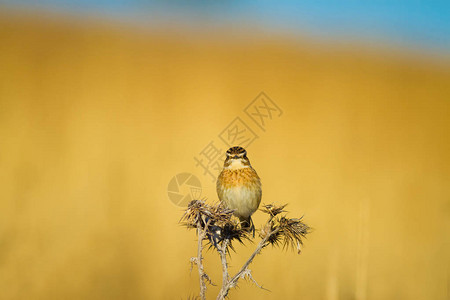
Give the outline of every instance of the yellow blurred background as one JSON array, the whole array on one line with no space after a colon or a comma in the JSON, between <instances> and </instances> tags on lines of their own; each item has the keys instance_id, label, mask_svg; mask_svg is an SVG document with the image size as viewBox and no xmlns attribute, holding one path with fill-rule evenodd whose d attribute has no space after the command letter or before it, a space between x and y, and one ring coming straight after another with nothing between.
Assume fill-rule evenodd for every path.
<instances>
[{"instance_id":1,"label":"yellow blurred background","mask_svg":"<svg viewBox=\"0 0 450 300\"><path fill-rule=\"evenodd\" d=\"M448 60L433 59L381 49L338 46L268 36L221 34L138 29L99 21L56 18L39 19L29 16L4 14L0 18L0 299L185 299L198 294L198 274L190 271L189 260L196 252L196 235L177 224L183 210L168 199L167 184L179 172L191 172L202 181L202 196L216 201L215 185L195 164L194 157L236 117L242 118L260 137L248 148L249 158L263 181L263 202L287 202L291 216L301 216L314 230L307 239L301 255L276 249L266 249L252 264L253 277L270 292L243 281L229 296L236 299L449 299L450 149L450 70ZM283 111L283 115L268 122L266 132L257 127L242 111L263 90ZM220 285L221 275L218 255L210 251L206 256L206 269L215 283ZM238 246L230 261L233 271L243 263L254 245ZM265 220L261 212L257 212L254 219L257 227ZM219 287L208 287L208 297L214 299Z\"/></svg>"}]
</instances>

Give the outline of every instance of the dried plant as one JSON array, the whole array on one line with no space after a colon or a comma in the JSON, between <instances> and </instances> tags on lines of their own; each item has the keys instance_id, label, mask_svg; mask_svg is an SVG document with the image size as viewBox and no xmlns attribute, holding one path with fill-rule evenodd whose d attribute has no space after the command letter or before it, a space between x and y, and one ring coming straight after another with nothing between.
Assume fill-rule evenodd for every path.
<instances>
[{"instance_id":1,"label":"dried plant","mask_svg":"<svg viewBox=\"0 0 450 300\"><path fill-rule=\"evenodd\" d=\"M208 204L203 200L193 200L189 204L182 217L180 223L190 229L197 229L198 243L197 256L191 259L191 268L195 263L199 272L200 288L200 299L206 299L206 283L213 284L210 278L204 270L202 254L205 246L216 250L221 260L222 268L222 285L217 299L225 299L232 288L236 287L239 279L245 279L250 280L255 283L258 287L263 288L254 280L249 266L257 255L268 245L276 246L280 246L284 249L295 249L299 255L303 244L303 239L310 231L310 227L302 222L302 218L288 218L284 209L286 205L277 205L273 204L263 205L260 210L270 216L259 232L260 240L255 249L248 259L235 275L229 276L227 253L229 256L231 250L235 251L232 243L237 242L243 244L247 241L251 241L251 236L246 228L242 228L237 220L233 216L233 210L228 209L221 204Z\"/></svg>"}]
</instances>

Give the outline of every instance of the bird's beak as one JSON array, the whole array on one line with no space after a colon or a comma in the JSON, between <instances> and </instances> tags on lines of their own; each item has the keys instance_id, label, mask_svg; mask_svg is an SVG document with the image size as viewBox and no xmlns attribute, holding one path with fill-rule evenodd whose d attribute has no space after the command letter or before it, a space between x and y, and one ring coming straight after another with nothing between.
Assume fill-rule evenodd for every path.
<instances>
[{"instance_id":1,"label":"bird's beak","mask_svg":"<svg viewBox=\"0 0 450 300\"><path fill-rule=\"evenodd\" d=\"M236 154L233 158L234 159L238 159L239 158Z\"/></svg>"}]
</instances>

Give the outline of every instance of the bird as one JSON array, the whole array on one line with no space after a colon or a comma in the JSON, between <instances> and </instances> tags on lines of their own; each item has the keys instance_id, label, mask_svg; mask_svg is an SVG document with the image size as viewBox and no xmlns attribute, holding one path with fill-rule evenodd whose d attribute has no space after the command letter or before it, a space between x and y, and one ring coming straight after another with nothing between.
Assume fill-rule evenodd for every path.
<instances>
[{"instance_id":1,"label":"bird","mask_svg":"<svg viewBox=\"0 0 450 300\"><path fill-rule=\"evenodd\" d=\"M224 206L229 209L234 210L233 214L240 219L241 227L249 232L253 231L254 236L255 228L251 216L258 208L260 204L262 196L262 187L260 178L248 159L246 150L239 146L234 146L227 150L223 168L217 179L216 188L219 199Z\"/></svg>"}]
</instances>

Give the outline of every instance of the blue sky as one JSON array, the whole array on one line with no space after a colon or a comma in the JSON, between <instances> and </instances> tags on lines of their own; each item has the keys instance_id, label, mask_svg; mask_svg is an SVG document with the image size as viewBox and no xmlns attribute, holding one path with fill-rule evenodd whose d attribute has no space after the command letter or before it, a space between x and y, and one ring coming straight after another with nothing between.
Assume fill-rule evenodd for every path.
<instances>
[{"instance_id":1,"label":"blue sky","mask_svg":"<svg viewBox=\"0 0 450 300\"><path fill-rule=\"evenodd\" d=\"M4 5L28 8L36 8L80 14L98 15L107 17L142 20L162 19L175 21L179 24L193 22L199 22L205 24L212 23L225 26L234 24L242 24L274 32L299 33L326 39L355 39L368 42L375 40L387 42L408 47L439 49L446 52L450 51L450 0L444 1L408 1L404 0L378 1L319 0L311 1L269 1L265 0L255 1L193 1L103 0L81 0L77 1L63 0L40 0L38 6L35 0L0 0Z\"/></svg>"}]
</instances>

